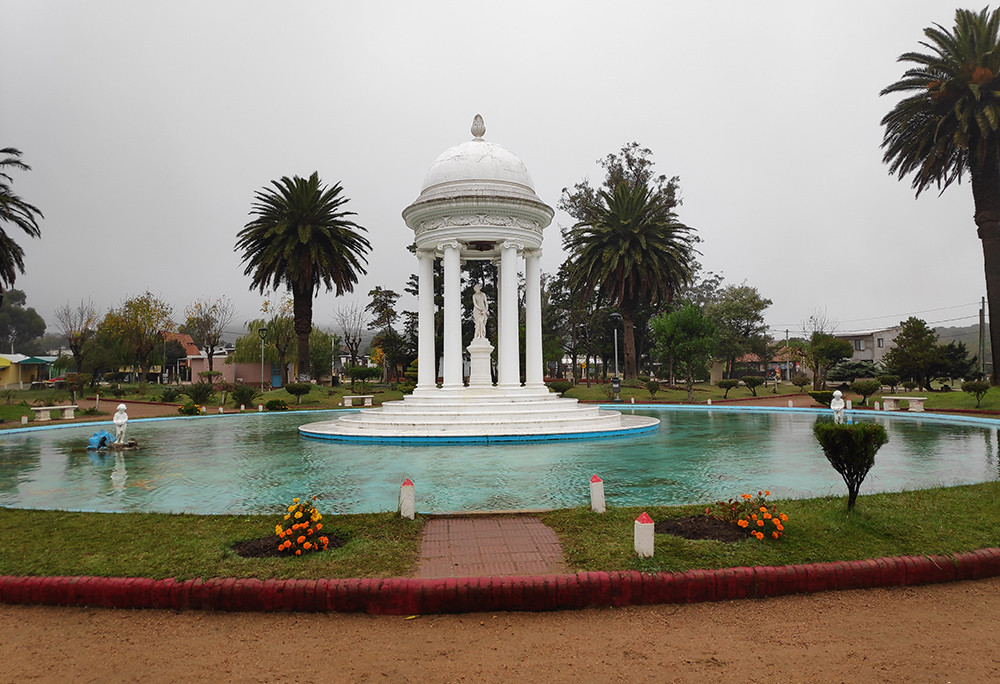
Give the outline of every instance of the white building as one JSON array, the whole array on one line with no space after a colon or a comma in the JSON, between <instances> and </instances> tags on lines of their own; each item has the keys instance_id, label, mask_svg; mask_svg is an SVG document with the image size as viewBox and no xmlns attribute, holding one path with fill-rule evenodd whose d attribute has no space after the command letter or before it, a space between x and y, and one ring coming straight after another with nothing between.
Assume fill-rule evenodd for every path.
<instances>
[{"instance_id":1,"label":"white building","mask_svg":"<svg viewBox=\"0 0 1000 684\"><path fill-rule=\"evenodd\" d=\"M834 337L848 341L852 344L854 351L851 361L871 361L875 363L881 363L887 352L895 346L895 339L901 329L899 325L894 327L875 330L844 333L834 333Z\"/></svg>"}]
</instances>

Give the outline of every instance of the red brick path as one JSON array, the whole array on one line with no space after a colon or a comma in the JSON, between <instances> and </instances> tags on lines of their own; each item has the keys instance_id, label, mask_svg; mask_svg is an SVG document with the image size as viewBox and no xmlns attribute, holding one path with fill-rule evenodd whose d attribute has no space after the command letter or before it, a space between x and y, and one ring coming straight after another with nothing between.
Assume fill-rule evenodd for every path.
<instances>
[{"instance_id":1,"label":"red brick path","mask_svg":"<svg viewBox=\"0 0 1000 684\"><path fill-rule=\"evenodd\" d=\"M568 572L563 560L562 548L554 531L532 516L497 517L432 518L426 522L422 541L417 577L422 578L559 574Z\"/></svg>"}]
</instances>

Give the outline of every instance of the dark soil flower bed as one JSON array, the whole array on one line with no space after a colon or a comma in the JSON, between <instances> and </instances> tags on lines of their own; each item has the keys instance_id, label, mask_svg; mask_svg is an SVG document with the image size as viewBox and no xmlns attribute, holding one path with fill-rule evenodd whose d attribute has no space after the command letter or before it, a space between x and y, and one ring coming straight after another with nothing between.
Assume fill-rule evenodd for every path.
<instances>
[{"instance_id":1,"label":"dark soil flower bed","mask_svg":"<svg viewBox=\"0 0 1000 684\"><path fill-rule=\"evenodd\" d=\"M265 537L236 542L230 547L238 555L245 558L266 558L295 556L291 550L279 550L280 539L274 533ZM339 548L347 542L347 536L339 533L323 531L323 535L329 538L328 549ZM321 552L320 548L313 549L304 553L312 553Z\"/></svg>"},{"instance_id":2,"label":"dark soil flower bed","mask_svg":"<svg viewBox=\"0 0 1000 684\"><path fill-rule=\"evenodd\" d=\"M748 538L748 532L746 528L742 528L730 522L726 522L706 515L697 515L683 518L674 518L654 523L654 533L670 534L688 539L707 539L728 542L735 542Z\"/></svg>"}]
</instances>

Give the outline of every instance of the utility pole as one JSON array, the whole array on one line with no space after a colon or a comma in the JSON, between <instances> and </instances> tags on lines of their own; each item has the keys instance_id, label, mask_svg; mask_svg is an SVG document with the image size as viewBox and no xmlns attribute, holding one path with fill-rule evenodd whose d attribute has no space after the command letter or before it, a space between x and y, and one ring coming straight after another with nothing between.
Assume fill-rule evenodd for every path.
<instances>
[{"instance_id":1,"label":"utility pole","mask_svg":"<svg viewBox=\"0 0 1000 684\"><path fill-rule=\"evenodd\" d=\"M981 304L981 308L979 314L979 348L978 352L981 377L985 378L985 297L982 297Z\"/></svg>"}]
</instances>

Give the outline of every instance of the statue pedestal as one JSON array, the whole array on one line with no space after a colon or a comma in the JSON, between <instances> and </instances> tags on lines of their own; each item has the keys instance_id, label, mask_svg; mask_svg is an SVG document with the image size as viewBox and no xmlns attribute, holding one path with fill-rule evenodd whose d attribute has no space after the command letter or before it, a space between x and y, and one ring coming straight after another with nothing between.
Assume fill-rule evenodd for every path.
<instances>
[{"instance_id":1,"label":"statue pedestal","mask_svg":"<svg viewBox=\"0 0 1000 684\"><path fill-rule=\"evenodd\" d=\"M470 364L469 387L491 387L493 383L492 379L490 359L494 348L486 338L475 338L467 348L470 355Z\"/></svg>"}]
</instances>

